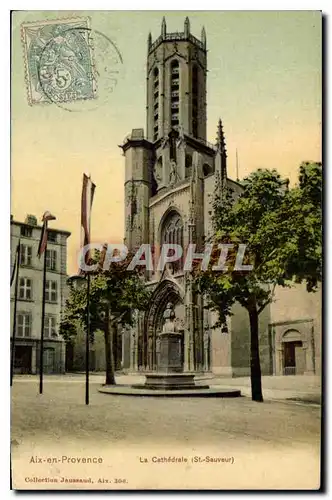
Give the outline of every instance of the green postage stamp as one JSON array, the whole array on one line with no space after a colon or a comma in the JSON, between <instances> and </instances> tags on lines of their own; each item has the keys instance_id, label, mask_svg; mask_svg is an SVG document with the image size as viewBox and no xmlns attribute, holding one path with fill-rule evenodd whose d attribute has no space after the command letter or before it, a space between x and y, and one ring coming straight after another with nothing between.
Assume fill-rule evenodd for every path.
<instances>
[{"instance_id":1,"label":"green postage stamp","mask_svg":"<svg viewBox=\"0 0 332 500\"><path fill-rule=\"evenodd\" d=\"M91 30L89 24L89 18L71 18L58 20L46 20L21 24L21 31L25 62L25 76L29 105L47 102L61 103L92 99L96 96L96 84L93 60L93 52Z\"/></svg>"}]
</instances>

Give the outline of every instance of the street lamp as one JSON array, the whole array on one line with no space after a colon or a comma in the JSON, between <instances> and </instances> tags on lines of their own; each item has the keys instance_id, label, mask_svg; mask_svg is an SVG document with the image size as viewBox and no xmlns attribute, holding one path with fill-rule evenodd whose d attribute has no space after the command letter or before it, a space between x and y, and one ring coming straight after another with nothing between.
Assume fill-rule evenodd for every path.
<instances>
[{"instance_id":1,"label":"street lamp","mask_svg":"<svg viewBox=\"0 0 332 500\"><path fill-rule=\"evenodd\" d=\"M86 312L87 321L86 340L85 373L86 375L85 392L85 404L88 405L89 403L89 352L90 330L90 275L77 275L70 276L67 280L67 284L77 289L82 289L86 286L87 299Z\"/></svg>"}]
</instances>

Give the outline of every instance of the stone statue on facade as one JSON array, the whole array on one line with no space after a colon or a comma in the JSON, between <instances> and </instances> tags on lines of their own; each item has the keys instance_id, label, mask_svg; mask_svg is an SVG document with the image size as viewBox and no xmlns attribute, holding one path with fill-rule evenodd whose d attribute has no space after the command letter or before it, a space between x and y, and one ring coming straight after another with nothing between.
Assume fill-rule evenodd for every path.
<instances>
[{"instance_id":1,"label":"stone statue on facade","mask_svg":"<svg viewBox=\"0 0 332 500\"><path fill-rule=\"evenodd\" d=\"M177 180L177 165L175 161L173 160L171 160L170 165L170 171L169 182L172 187L176 182Z\"/></svg>"},{"instance_id":2,"label":"stone statue on facade","mask_svg":"<svg viewBox=\"0 0 332 500\"><path fill-rule=\"evenodd\" d=\"M161 142L160 147L160 149L164 149L168 143L169 140L168 137L164 137Z\"/></svg>"},{"instance_id":3,"label":"stone statue on facade","mask_svg":"<svg viewBox=\"0 0 332 500\"><path fill-rule=\"evenodd\" d=\"M155 181L156 181L158 187L162 180L162 168L157 164L155 164L153 172Z\"/></svg>"},{"instance_id":4,"label":"stone statue on facade","mask_svg":"<svg viewBox=\"0 0 332 500\"><path fill-rule=\"evenodd\" d=\"M177 141L177 148L185 144L184 129L182 125L180 125L178 129L179 135Z\"/></svg>"}]
</instances>

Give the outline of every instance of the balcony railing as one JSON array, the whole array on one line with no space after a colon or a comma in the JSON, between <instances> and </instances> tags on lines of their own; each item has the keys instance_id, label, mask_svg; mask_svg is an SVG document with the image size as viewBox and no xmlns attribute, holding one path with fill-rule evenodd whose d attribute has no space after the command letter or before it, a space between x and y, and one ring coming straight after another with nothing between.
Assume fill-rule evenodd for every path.
<instances>
[{"instance_id":1,"label":"balcony railing","mask_svg":"<svg viewBox=\"0 0 332 500\"><path fill-rule=\"evenodd\" d=\"M167 33L164 38L161 34L151 46L149 52L150 53L163 41L173 41L190 40L193 44L202 49L205 50L203 43L190 33L188 37L185 36L184 32L174 32L172 33Z\"/></svg>"},{"instance_id":2,"label":"balcony railing","mask_svg":"<svg viewBox=\"0 0 332 500\"><path fill-rule=\"evenodd\" d=\"M131 133L127 135L124 139L122 144L125 144L128 140L139 139L149 140L144 134L143 130L139 130L139 134L132 135ZM215 144L211 143L204 139L196 137L193 139L203 144L211 149L216 152L217 151L217 147ZM177 128L176 125L178 125L179 121L177 117L179 116L177 115L172 115L171 119L172 121L172 126L174 121L178 123L174 123L174 127ZM154 132L155 134L158 130L158 125L156 124L154 128ZM190 136L187 137L190 138Z\"/></svg>"},{"instance_id":3,"label":"balcony railing","mask_svg":"<svg viewBox=\"0 0 332 500\"><path fill-rule=\"evenodd\" d=\"M215 151L217 151L217 146L214 144L205 140L200 138L196 138L197 141L198 139L198 141L203 143L211 149Z\"/></svg>"}]
</instances>

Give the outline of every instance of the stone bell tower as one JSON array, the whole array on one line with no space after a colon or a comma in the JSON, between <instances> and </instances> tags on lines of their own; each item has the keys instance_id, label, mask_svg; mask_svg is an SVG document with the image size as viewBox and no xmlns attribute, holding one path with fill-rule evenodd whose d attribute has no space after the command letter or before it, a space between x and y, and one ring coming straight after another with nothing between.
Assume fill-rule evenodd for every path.
<instances>
[{"instance_id":1,"label":"stone bell tower","mask_svg":"<svg viewBox=\"0 0 332 500\"><path fill-rule=\"evenodd\" d=\"M153 40L148 34L146 81L146 133L141 129L134 129L121 146L125 159L125 243L131 251L143 243L149 244L157 251L166 243L179 245L183 250L183 258L167 266L161 271L155 267L145 275L147 285L152 293L151 302L144 313L137 313L135 323L132 329L130 345L131 367L147 371L154 371L165 365L159 363L162 345L168 352L176 335L166 339L162 334L164 314L167 304L173 309L178 326L177 342L181 344L181 368L186 372L208 370L210 361L204 350L209 343L204 340L203 321L204 317L203 300L197 292L187 270L183 266L185 253L190 243L197 246L196 252L202 252L206 225L204 210L208 200L206 192L213 192L215 165L223 180L225 175L225 152L223 136L219 139L220 147L206 142L207 127L206 102L207 54L205 29L202 28L200 39L191 34L189 18L184 19L183 31L167 32L166 19L162 19L160 36ZM221 158L216 161L217 153Z\"/></svg>"},{"instance_id":2,"label":"stone bell tower","mask_svg":"<svg viewBox=\"0 0 332 500\"><path fill-rule=\"evenodd\" d=\"M190 33L190 23L188 17L184 20L184 28L182 32L168 33L165 18L163 18L159 37L153 43L150 33L148 37L147 75L147 140L154 144L156 156L155 176L159 188L168 186L173 173L175 183L185 177L185 148L178 148L179 143L185 135L198 140L206 141L206 85L207 63L206 36L203 27L200 40Z\"/></svg>"},{"instance_id":3,"label":"stone bell tower","mask_svg":"<svg viewBox=\"0 0 332 500\"><path fill-rule=\"evenodd\" d=\"M127 246L129 250L136 250L140 245L149 241L149 201L152 189L152 166L154 155L152 144L145 139L143 129L133 129L131 134L127 136L122 146L123 154L125 157L125 237L124 242Z\"/></svg>"}]
</instances>

